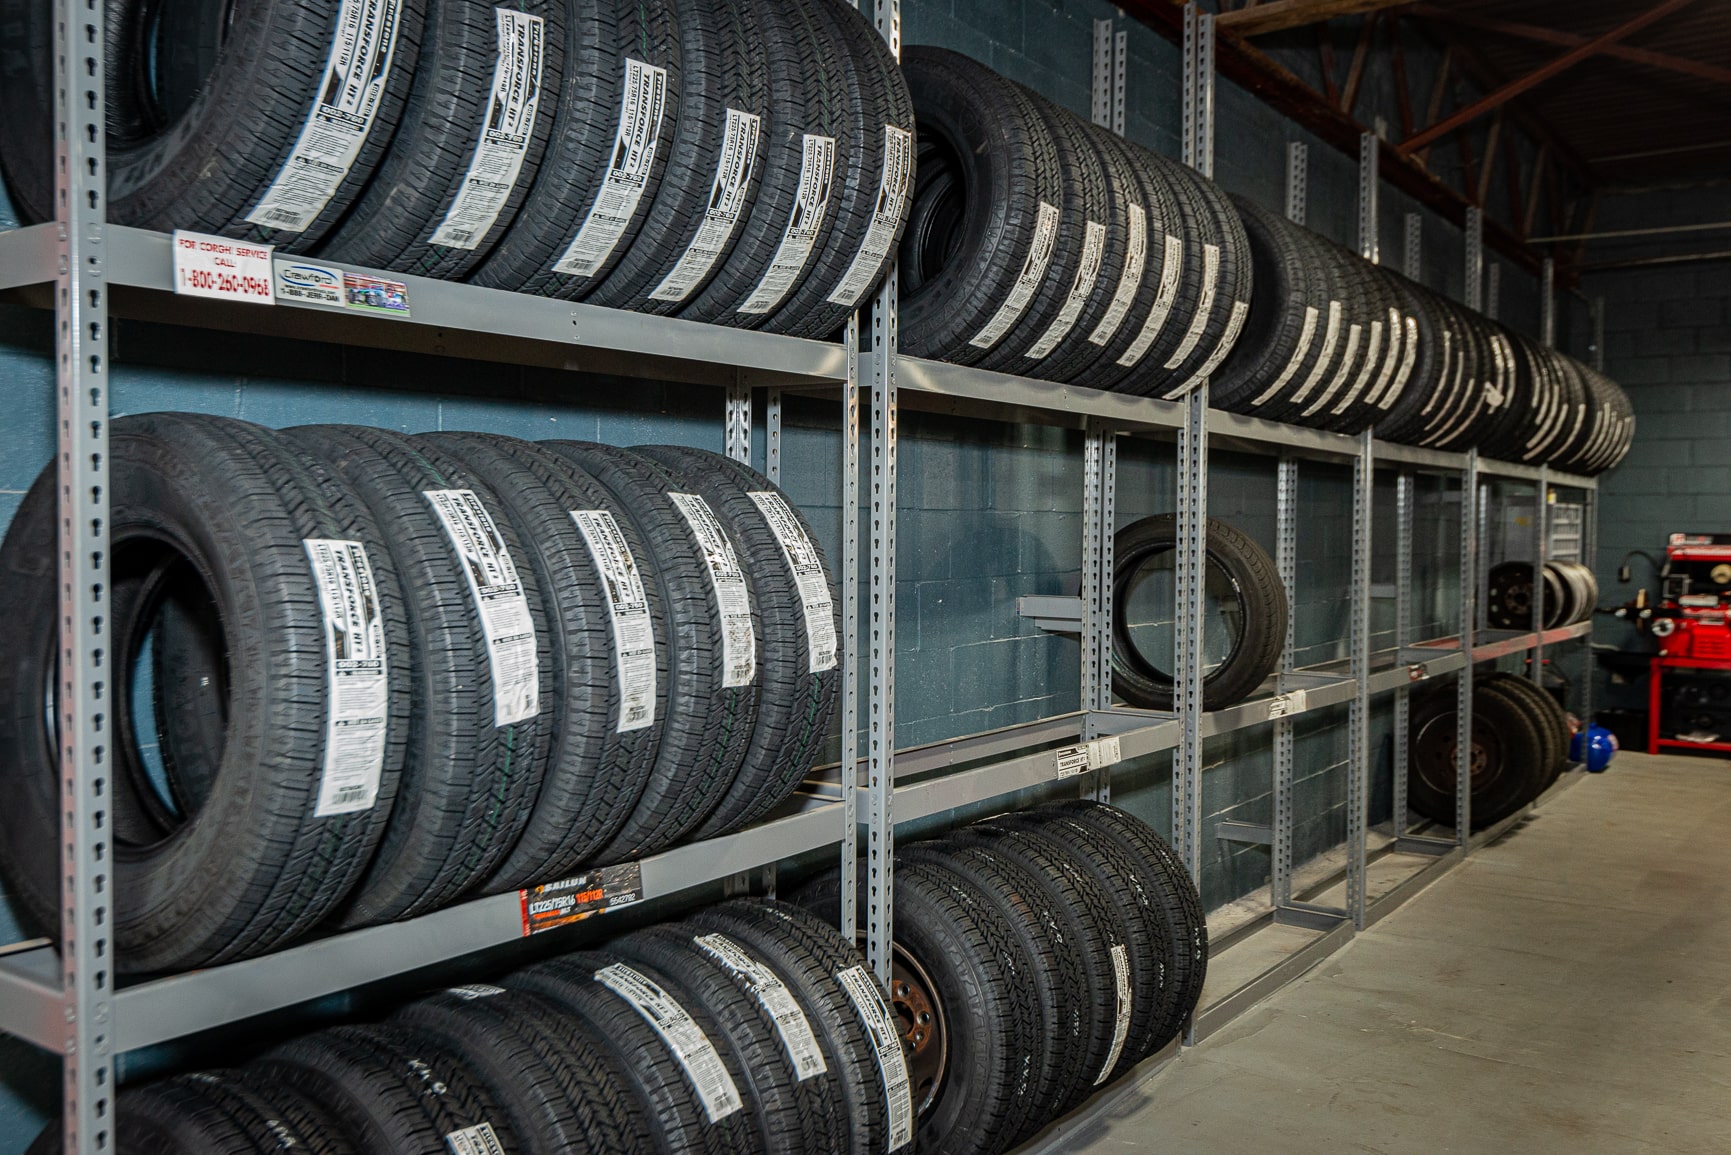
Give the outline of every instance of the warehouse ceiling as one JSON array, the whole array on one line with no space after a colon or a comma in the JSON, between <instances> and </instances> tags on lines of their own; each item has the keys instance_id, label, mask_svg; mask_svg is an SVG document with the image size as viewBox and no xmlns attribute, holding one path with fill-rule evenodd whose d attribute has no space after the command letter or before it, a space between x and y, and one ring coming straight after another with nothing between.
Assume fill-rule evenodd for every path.
<instances>
[{"instance_id":1,"label":"warehouse ceiling","mask_svg":"<svg viewBox=\"0 0 1731 1155\"><path fill-rule=\"evenodd\" d=\"M1561 145L1583 161L1597 186L1647 185L1731 175L1731 4L1716 0L1441 0L1400 6L1402 17L1420 20L1442 42L1474 56L1491 79L1507 85L1540 75L1544 77L1514 98L1549 128ZM1572 55L1580 58L1559 68L1559 62Z\"/></svg>"}]
</instances>

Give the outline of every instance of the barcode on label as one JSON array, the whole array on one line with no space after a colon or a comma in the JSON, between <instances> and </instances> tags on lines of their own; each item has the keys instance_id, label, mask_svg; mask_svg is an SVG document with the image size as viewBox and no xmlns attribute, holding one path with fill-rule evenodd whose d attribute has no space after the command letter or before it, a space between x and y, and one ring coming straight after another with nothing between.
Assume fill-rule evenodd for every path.
<instances>
[{"instance_id":1,"label":"barcode on label","mask_svg":"<svg viewBox=\"0 0 1731 1155\"><path fill-rule=\"evenodd\" d=\"M506 1155L506 1150L489 1124L485 1122L447 1133L445 1138L452 1155Z\"/></svg>"}]
</instances>

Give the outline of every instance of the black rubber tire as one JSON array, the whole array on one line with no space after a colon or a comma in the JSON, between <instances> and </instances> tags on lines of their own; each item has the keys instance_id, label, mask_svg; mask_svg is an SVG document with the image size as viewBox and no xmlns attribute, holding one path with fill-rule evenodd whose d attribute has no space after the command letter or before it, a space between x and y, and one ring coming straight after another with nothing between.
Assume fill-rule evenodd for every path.
<instances>
[{"instance_id":1,"label":"black rubber tire","mask_svg":"<svg viewBox=\"0 0 1731 1155\"><path fill-rule=\"evenodd\" d=\"M1210 518L1207 526L1206 563L1222 572L1235 584L1242 602L1243 627L1232 653L1203 678L1203 706L1210 711L1234 704L1256 690L1275 668L1286 636L1288 608L1285 591L1272 559L1252 539L1220 519ZM1177 548L1177 515L1156 515L1120 529L1114 540L1113 690L1132 705L1153 709L1172 709L1174 686L1171 676L1158 669L1139 652L1129 634L1128 605L1137 572L1147 559Z\"/></svg>"},{"instance_id":2,"label":"black rubber tire","mask_svg":"<svg viewBox=\"0 0 1731 1155\"><path fill-rule=\"evenodd\" d=\"M1541 758L1542 771L1538 779L1535 796L1549 787L1570 766L1569 751L1572 734L1566 712L1553 696L1526 678L1511 674L1495 673L1485 677L1480 683L1524 705L1533 717L1539 734L1543 751Z\"/></svg>"},{"instance_id":3,"label":"black rubber tire","mask_svg":"<svg viewBox=\"0 0 1731 1155\"><path fill-rule=\"evenodd\" d=\"M536 995L483 984L454 988L408 1004L391 1017L391 1024L436 1040L491 1097L505 1126L516 1136L525 1155L596 1155L649 1149L652 1141L643 1109L624 1082L612 1041L590 1031L580 1019L559 1013L556 1007Z\"/></svg>"},{"instance_id":4,"label":"black rubber tire","mask_svg":"<svg viewBox=\"0 0 1731 1155\"><path fill-rule=\"evenodd\" d=\"M1143 905L1158 908L1157 920L1165 925L1171 944L1170 965L1162 990L1163 1001L1150 1036L1155 1050L1176 1037L1201 1001L1209 958L1207 921L1198 887L1171 846L1147 824L1118 808L1086 799L1058 804L1035 815L1055 811L1091 831L1101 845L1105 846L1132 881L1129 892Z\"/></svg>"},{"instance_id":5,"label":"black rubber tire","mask_svg":"<svg viewBox=\"0 0 1731 1155\"><path fill-rule=\"evenodd\" d=\"M115 418L110 429L109 633L128 679L158 605L215 603L220 621L211 664L166 680L217 686L228 715L215 752L195 742L168 743L186 762L167 769L183 821L157 822L141 801L155 794L137 757L129 694L121 694L110 821L115 839L114 901L108 913L116 968L123 973L175 970L244 958L282 946L312 929L352 891L383 831L400 777L409 706L407 628L395 573L368 510L268 430L226 418L155 414ZM46 731L57 665L56 482L51 465L26 494L0 548L0 586L9 622L0 680L8 707L0 719L0 776L11 803L0 812L0 859L13 894L46 934L59 931L59 780L53 736ZM388 674L386 737L375 804L364 811L317 817L330 689L319 595L303 540L313 538L360 541L372 564Z\"/></svg>"},{"instance_id":6,"label":"black rubber tire","mask_svg":"<svg viewBox=\"0 0 1731 1155\"><path fill-rule=\"evenodd\" d=\"M610 509L635 557L647 554L627 513L608 490L569 461L532 443L488 433L435 433L414 438L457 460L486 483L525 549L520 563L533 569L547 619L551 671L546 688L551 744L541 787L521 836L483 886L492 893L565 877L595 856L626 824L653 770L660 740L657 726L620 731L625 706L619 683L617 646L598 568L570 511ZM658 649L665 654L668 640L658 637Z\"/></svg>"},{"instance_id":7,"label":"black rubber tire","mask_svg":"<svg viewBox=\"0 0 1731 1155\"><path fill-rule=\"evenodd\" d=\"M1303 382L1305 372L1320 353L1328 305L1328 285L1313 263L1304 259L1299 241L1292 235L1299 227L1245 198L1233 198L1246 232L1256 288L1243 332L1233 353L1225 361L1211 387L1210 404L1221 408L1260 416L1294 382Z\"/></svg>"},{"instance_id":8,"label":"black rubber tire","mask_svg":"<svg viewBox=\"0 0 1731 1155\"><path fill-rule=\"evenodd\" d=\"M263 198L287 162L320 94L337 27L338 6L313 0L238 0L223 11L225 39L190 108L181 116L131 140L109 141L107 214L109 222L162 231L193 229L276 246L284 252L309 252L352 205L382 160L397 125L415 73L426 0L403 0L374 120L353 162L323 206L299 229L252 223L247 218L266 209ZM110 69L150 70L151 64L140 51L110 62Z\"/></svg>"},{"instance_id":9,"label":"black rubber tire","mask_svg":"<svg viewBox=\"0 0 1731 1155\"><path fill-rule=\"evenodd\" d=\"M886 274L907 221L914 179L914 112L907 84L887 43L853 3L821 0L815 6L830 26L839 51L848 88L851 145L844 168L838 156L837 179L842 185L830 200L834 224L808 263L808 273L763 323L764 330L820 340L838 335L857 305L875 291ZM884 222L870 238L878 212L884 212ZM852 282L856 260L863 262ZM886 166L892 183L886 187Z\"/></svg>"},{"instance_id":10,"label":"black rubber tire","mask_svg":"<svg viewBox=\"0 0 1731 1155\"><path fill-rule=\"evenodd\" d=\"M924 1155L979 1155L1007 1150L1038 1110L1033 1094L1043 1012L1033 985L1025 980L1032 964L1012 928L990 899L956 873L929 863L900 863L894 872L895 950L918 965L930 979L933 997L942 1015L949 1047L941 1088L927 1110L916 1118L916 1147ZM801 889L796 900L832 924L840 918L840 876L829 873ZM911 1089L916 1111L930 1092L918 1081Z\"/></svg>"},{"instance_id":11,"label":"black rubber tire","mask_svg":"<svg viewBox=\"0 0 1731 1155\"><path fill-rule=\"evenodd\" d=\"M746 1101L746 1112L755 1118L762 1133L763 1149L773 1155L801 1155L814 1151L839 1151L846 1142L847 1120L840 1103L823 1095L824 1083L800 1079L773 1014L766 1006L749 970L735 970L701 947L696 929L679 923L645 928L608 943L608 949L630 961L644 963L679 983L712 1018L736 1054L744 1077L739 1088ZM747 966L760 968L778 982L761 962L736 943L731 948L743 952Z\"/></svg>"},{"instance_id":12,"label":"black rubber tire","mask_svg":"<svg viewBox=\"0 0 1731 1155\"><path fill-rule=\"evenodd\" d=\"M768 317L767 308L742 311L779 259L783 239L795 219L808 164L821 156L816 147L807 155L807 134L835 141L835 157L844 157L851 143L847 84L839 48L812 0L763 1L760 24L774 97L763 130L761 173L756 197L739 223L731 252L713 268L706 285L658 312L676 311L680 318L744 328L756 327ZM820 195L824 219L812 227L814 252L830 222L834 195L832 168L830 189ZM812 167L813 195L820 182L820 169Z\"/></svg>"},{"instance_id":13,"label":"black rubber tire","mask_svg":"<svg viewBox=\"0 0 1731 1155\"><path fill-rule=\"evenodd\" d=\"M1008 334L976 362L980 368L1058 380L1049 363L1057 342L1072 336L1082 309L1099 286L1106 228L1112 209L1104 161L1078 118L1029 88L1017 87L1043 125L1058 158L1062 195L1059 223L1051 261L1025 312ZM1097 238L1090 244L1090 231Z\"/></svg>"},{"instance_id":14,"label":"black rubber tire","mask_svg":"<svg viewBox=\"0 0 1731 1155\"><path fill-rule=\"evenodd\" d=\"M1172 939L1158 906L1140 901L1134 890L1134 879L1118 858L1107 851L1087 829L1045 810L1002 815L973 828L986 836L1034 841L1055 870L1068 874L1077 885L1088 879L1103 902L1111 941L1106 968L1100 976L1113 992L1111 1020L1114 1041L1121 1026L1122 1042L1107 1080L1118 1078L1159 1046L1154 1033L1161 1023L1171 965ZM1119 1001L1118 968L1123 970L1130 997Z\"/></svg>"},{"instance_id":15,"label":"black rubber tire","mask_svg":"<svg viewBox=\"0 0 1731 1155\"><path fill-rule=\"evenodd\" d=\"M746 175L738 192L740 219L753 200L761 174L761 142L744 123L736 124L731 142L728 133L734 111L765 120L774 99L764 47L761 5L755 0L679 0L681 78L679 115L664 144L669 150L667 166L645 219L647 226L625 242L628 247L611 273L584 298L591 304L636 309L647 303L687 253L730 174L743 165ZM715 263L726 257L739 233L738 218L725 238L704 248ZM732 143L739 152L745 140L751 143L742 160L723 156L724 143Z\"/></svg>"},{"instance_id":16,"label":"black rubber tire","mask_svg":"<svg viewBox=\"0 0 1731 1155\"><path fill-rule=\"evenodd\" d=\"M635 447L634 451L670 470L678 488L701 496L722 523L748 573L758 645L757 664L758 709L750 743L730 790L694 834L699 838L712 837L749 824L778 808L798 787L815 764L830 736L839 690L839 593L834 576L803 515L791 501L785 503L823 570L824 587L829 591L831 631L828 653L812 647L797 574L765 514L750 493L778 493L776 485L750 467L709 451L672 446Z\"/></svg>"},{"instance_id":17,"label":"black rubber tire","mask_svg":"<svg viewBox=\"0 0 1731 1155\"><path fill-rule=\"evenodd\" d=\"M347 1133L357 1151L373 1155L418 1155L455 1149L446 1137L465 1129L485 1127L509 1155L531 1155L508 1126L504 1113L486 1086L471 1075L465 1063L435 1035L393 1024L332 1027L279 1045L248 1065L248 1074L273 1086L283 1086L321 1105Z\"/></svg>"},{"instance_id":18,"label":"black rubber tire","mask_svg":"<svg viewBox=\"0 0 1731 1155\"><path fill-rule=\"evenodd\" d=\"M1475 688L1471 738L1475 747L1470 822L1475 831L1502 820L1526 805L1539 791L1538 783L1547 772L1538 727L1525 707L1497 693L1478 694ZM1414 706L1410 730L1408 798L1412 811L1451 829L1455 822L1455 697L1452 690L1433 694Z\"/></svg>"},{"instance_id":19,"label":"black rubber tire","mask_svg":"<svg viewBox=\"0 0 1731 1155\"><path fill-rule=\"evenodd\" d=\"M495 127L504 113L495 96L495 71L503 67L498 20L511 11L480 0L429 0L420 61L396 134L375 175L342 220L318 247L320 258L432 277L461 280L505 233L533 182L555 120L554 95L562 89L566 4L550 0L520 0L513 7L515 15L539 18L540 52L540 77L525 86L536 101L535 117L521 135L525 151L518 170L491 223L456 223L451 234L435 242L459 195L469 187L469 171L486 134L503 131ZM475 181L477 186L498 186L501 175L490 168Z\"/></svg>"},{"instance_id":20,"label":"black rubber tire","mask_svg":"<svg viewBox=\"0 0 1731 1155\"><path fill-rule=\"evenodd\" d=\"M745 946L776 972L799 1002L824 1051L827 1072L822 1077L825 1097L847 1113L849 1139L835 1150L860 1155L906 1149L906 1145L891 1149L891 1097L899 1099L899 1110L911 1114L905 1065L901 1061L901 1039L892 1033L879 1040L877 1031L887 1025L895 1030L883 990L855 950L834 927L800 906L775 901L739 899L695 912L688 921L692 927L724 935ZM877 1042L884 1042L889 1071L879 1064ZM875 999L875 1006L862 1011L855 995ZM851 988L839 977L849 970L857 981Z\"/></svg>"},{"instance_id":21,"label":"black rubber tire","mask_svg":"<svg viewBox=\"0 0 1731 1155\"><path fill-rule=\"evenodd\" d=\"M363 1155L325 1111L306 1098L285 1087L261 1087L244 1072L218 1071L187 1074L123 1090L117 1099L114 1148L121 1155L257 1155L261 1152L291 1149L313 1155ZM56 1122L42 1132L25 1155L63 1155L63 1128Z\"/></svg>"},{"instance_id":22,"label":"black rubber tire","mask_svg":"<svg viewBox=\"0 0 1731 1155\"><path fill-rule=\"evenodd\" d=\"M687 836L711 814L730 789L750 745L757 712L756 686L724 687L722 623L715 610L709 572L688 525L667 495L674 490L661 467L624 449L589 442L546 441L539 444L593 475L629 511L649 556L637 559L640 570L658 585L670 637L667 708L660 722L661 737L655 768L631 818L600 855L608 860L639 857L667 848Z\"/></svg>"},{"instance_id":23,"label":"black rubber tire","mask_svg":"<svg viewBox=\"0 0 1731 1155\"><path fill-rule=\"evenodd\" d=\"M904 50L902 61L918 121L918 158L911 216L900 245L899 339L904 353L975 365L1031 313L1028 303L1050 274L1052 242L1036 250L1040 217L1055 215L1064 203L1059 155L1045 124L1021 89L983 65L948 50L913 45ZM1026 280L1019 307L1012 302L1012 288Z\"/></svg>"},{"instance_id":24,"label":"black rubber tire","mask_svg":"<svg viewBox=\"0 0 1731 1155\"><path fill-rule=\"evenodd\" d=\"M474 284L564 299L579 299L603 282L647 217L668 159L666 140L680 116L681 62L677 15L672 0L592 0L568 7L562 90L558 94L552 134L538 171L509 229L468 279ZM642 176L640 194L616 240L598 260L591 254L585 275L556 271L596 204L619 148L620 125L627 106L628 60L665 71L661 117L653 129L655 154ZM653 89L653 73L644 84Z\"/></svg>"},{"instance_id":25,"label":"black rubber tire","mask_svg":"<svg viewBox=\"0 0 1731 1155\"><path fill-rule=\"evenodd\" d=\"M1034 1078L1030 1092L1035 1104L1014 1144L1026 1138L1047 1121L1061 1113L1084 1069L1082 1062L1093 1024L1079 1001L1087 983L1080 952L1059 937L1047 895L1031 874L982 849L954 846L947 841L913 843L897 849L897 864L928 863L961 876L978 892L990 898L1033 965L1022 979L1032 985L1041 1010L1041 1040L1034 1052Z\"/></svg>"},{"instance_id":26,"label":"black rubber tire","mask_svg":"<svg viewBox=\"0 0 1731 1155\"><path fill-rule=\"evenodd\" d=\"M530 818L547 763L553 728L550 708L551 654L541 592L524 546L490 486L456 460L426 443L387 430L328 425L291 428L283 435L304 451L321 459L372 509L399 575L407 604L414 691L402 791L373 861L337 923L346 929L409 917L448 905L481 884L507 857ZM537 696L535 715L499 726L489 642L468 581L466 566L424 493L436 490L472 490L488 513L499 541L513 560L535 634Z\"/></svg>"},{"instance_id":27,"label":"black rubber tire","mask_svg":"<svg viewBox=\"0 0 1731 1155\"><path fill-rule=\"evenodd\" d=\"M615 954L594 951L574 954L520 971L502 981L508 989L533 993L554 1005L559 1013L582 1020L586 1029L610 1041L627 1083L643 1108L657 1152L727 1155L762 1151L762 1136L744 1108L744 1074L727 1040L707 1011L667 975L639 963L627 964ZM729 1110L724 1099L716 1109L728 1111L712 1121L679 1058L658 1029L630 1003L595 978L598 970L615 965L628 965L686 1013L716 1058L703 1060L707 1066L719 1060L740 1107ZM724 1080L716 1078L718 1093Z\"/></svg>"}]
</instances>

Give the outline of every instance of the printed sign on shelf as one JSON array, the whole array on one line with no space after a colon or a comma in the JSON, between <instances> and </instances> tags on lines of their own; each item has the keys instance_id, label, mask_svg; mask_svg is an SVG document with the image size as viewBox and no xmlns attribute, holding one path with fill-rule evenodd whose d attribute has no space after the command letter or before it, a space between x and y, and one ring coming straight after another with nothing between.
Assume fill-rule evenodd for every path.
<instances>
[{"instance_id":1,"label":"printed sign on shelf","mask_svg":"<svg viewBox=\"0 0 1731 1155\"><path fill-rule=\"evenodd\" d=\"M596 914L634 903L642 897L641 866L635 861L597 869L559 881L519 891L523 932L525 936L583 920Z\"/></svg>"},{"instance_id":2,"label":"printed sign on shelf","mask_svg":"<svg viewBox=\"0 0 1731 1155\"><path fill-rule=\"evenodd\" d=\"M177 294L263 304L275 304L272 276L272 246L242 242L208 234L176 230L172 238L174 290Z\"/></svg>"}]
</instances>

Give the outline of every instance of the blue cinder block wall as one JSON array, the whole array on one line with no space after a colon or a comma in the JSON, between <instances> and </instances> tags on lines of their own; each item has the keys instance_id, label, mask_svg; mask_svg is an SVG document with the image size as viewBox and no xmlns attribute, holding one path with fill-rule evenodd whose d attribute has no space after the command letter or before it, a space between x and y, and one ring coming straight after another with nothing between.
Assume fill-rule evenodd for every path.
<instances>
[{"instance_id":1,"label":"blue cinder block wall","mask_svg":"<svg viewBox=\"0 0 1731 1155\"><path fill-rule=\"evenodd\" d=\"M1070 431L905 414L900 425L897 740L902 748L1073 710L1079 706L1077 643L1035 631L1014 612L1021 594L1073 592L1080 572L1080 436ZM568 437L628 444L668 441L721 449L721 401L713 390L123 323L116 330L112 397L116 414L168 409L223 413L278 426L318 421L358 422L403 430L484 429L533 438ZM1116 18L1129 40L1127 135L1147 147L1178 154L1179 51L1158 34L1094 0L904 0L904 40L947 46L976 57L1087 116L1094 19ZM1344 245L1356 245L1356 166L1224 79L1218 89L1216 176L1225 186L1277 209L1282 205L1286 142L1310 142L1309 224ZM1351 515L1349 473L1337 467L1304 467L1299 595L1294 609L1300 662L1344 656ZM0 435L0 527L52 453L51 322L40 312L0 305L0 375L11 405ZM1222 818L1269 819L1269 737L1253 732L1209 742L1205 786L1205 896L1210 907L1251 892L1269 879L1266 849L1218 842L1210 832ZM784 484L810 515L833 560L840 558L839 432L835 408L825 402L791 399L784 438ZM1345 709L1304 717L1297 726L1299 860L1322 853L1345 837ZM1433 636L1454 630L1456 506L1442 492L1423 491L1418 542L1417 633ZM20 1153L58 1104L57 1065L22 1044L0 1038L0 1155ZM1270 458L1216 454L1210 470L1210 509L1273 547L1275 466ZM1171 444L1133 440L1120 451L1119 524L1176 507ZM1163 756L1119 769L1115 798L1164 831L1169 823L1169 759ZM1423 280L1458 299L1463 291L1460 231L1427 211L1424 215ZM1533 279L1511 268L1503 272L1501 316L1519 329L1537 331L1538 295ZM1357 115L1397 123L1386 57L1372 54ZM1384 262L1399 263L1404 215L1418 206L1387 186L1382 190L1380 237ZM1387 703L1373 716L1373 816L1388 813ZM1265 46L1286 65L1319 85L1313 42L1274 37ZM1405 45L1413 92L1427 92L1441 54L1408 31ZM25 936L0 892L0 944ZM1392 544L1381 532L1374 580L1393 580ZM1377 526L1392 526L1392 483L1378 482ZM1342 20L1330 27L1349 56L1357 24ZM1392 626L1392 604L1378 603L1372 627L1383 637ZM1681 357L1726 353L1700 336ZM1435 168L1452 180L1452 150L1438 150ZM1486 204L1507 203L1498 173ZM0 227L14 224L0 189Z\"/></svg>"}]
</instances>

